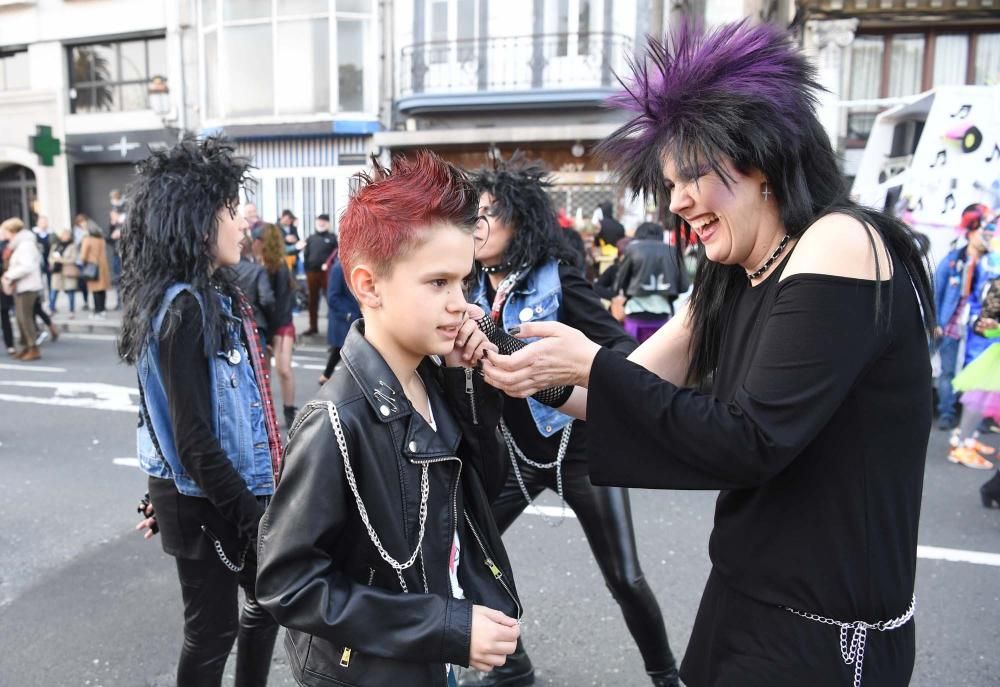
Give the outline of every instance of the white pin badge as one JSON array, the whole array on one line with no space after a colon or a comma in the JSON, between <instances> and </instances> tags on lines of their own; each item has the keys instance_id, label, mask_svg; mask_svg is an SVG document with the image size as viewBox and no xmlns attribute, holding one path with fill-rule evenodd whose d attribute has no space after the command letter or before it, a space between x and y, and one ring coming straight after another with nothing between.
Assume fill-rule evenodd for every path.
<instances>
[{"instance_id":1,"label":"white pin badge","mask_svg":"<svg viewBox=\"0 0 1000 687\"><path fill-rule=\"evenodd\" d=\"M228 362L232 365L238 365L242 359L242 355L238 349L233 349L228 352L227 357Z\"/></svg>"},{"instance_id":2,"label":"white pin badge","mask_svg":"<svg viewBox=\"0 0 1000 687\"><path fill-rule=\"evenodd\" d=\"M532 309L530 307L526 307L520 311L518 317L521 322L526 322L532 319L533 313Z\"/></svg>"}]
</instances>

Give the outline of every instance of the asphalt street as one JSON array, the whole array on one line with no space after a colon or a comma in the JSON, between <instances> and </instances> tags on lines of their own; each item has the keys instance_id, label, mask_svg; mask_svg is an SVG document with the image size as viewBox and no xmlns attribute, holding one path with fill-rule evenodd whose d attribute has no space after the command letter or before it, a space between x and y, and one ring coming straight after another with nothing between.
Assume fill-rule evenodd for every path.
<instances>
[{"instance_id":1,"label":"asphalt street","mask_svg":"<svg viewBox=\"0 0 1000 687\"><path fill-rule=\"evenodd\" d=\"M145 478L134 463L137 396L134 371L117 362L109 329L72 333L43 347L43 360L29 365L0 359L0 468L5 488L0 517L0 687L68 686L131 687L174 685L174 665L181 641L181 603L173 560L134 531L136 502L144 491ZM934 430L927 460L920 542L922 546L917 579L917 661L912 684L921 687L998 685L1000 676L1000 511L981 508L976 488L989 475L945 462L945 434ZM524 514L505 536L525 608L524 641L537 667L538 685L648 685L639 655L593 561L579 525L572 517L553 525L538 515ZM674 651L682 656L709 567L707 548L715 493L631 491L641 561L660 602ZM296 351L298 400L303 403L313 391L326 354L320 340ZM293 685L279 640L269 685ZM556 508L558 499L548 493L538 503Z\"/></svg>"}]
</instances>

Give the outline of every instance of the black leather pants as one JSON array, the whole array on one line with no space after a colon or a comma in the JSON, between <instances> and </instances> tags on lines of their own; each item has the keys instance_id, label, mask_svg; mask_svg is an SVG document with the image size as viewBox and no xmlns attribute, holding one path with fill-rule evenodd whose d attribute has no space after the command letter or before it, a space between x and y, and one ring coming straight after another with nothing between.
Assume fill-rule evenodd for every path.
<instances>
[{"instance_id":1,"label":"black leather pants","mask_svg":"<svg viewBox=\"0 0 1000 687\"><path fill-rule=\"evenodd\" d=\"M670 670L676 665L669 645L662 615L656 598L644 577L638 558L628 492L625 488L596 486L590 483L586 462L582 456L567 455L563 465L563 482L564 498L579 520L597 563L612 595L621 607L626 624L642 655L646 671L652 673ZM511 468L504 488L493 504L493 512L499 529L503 533L528 505ZM546 488L556 491L556 469L541 470L518 462L529 495L534 499ZM515 571L520 565L514 561Z\"/></svg>"},{"instance_id":2,"label":"black leather pants","mask_svg":"<svg viewBox=\"0 0 1000 687\"><path fill-rule=\"evenodd\" d=\"M219 559L212 557L205 560L176 558L184 605L184 640L177 671L177 687L220 687L227 659L234 642L237 641L236 673L235 687L265 687L278 628L276 623L257 603L254 595L255 561L250 557L242 573L234 573L227 569ZM245 598L242 610L238 609L238 587L243 587Z\"/></svg>"}]
</instances>

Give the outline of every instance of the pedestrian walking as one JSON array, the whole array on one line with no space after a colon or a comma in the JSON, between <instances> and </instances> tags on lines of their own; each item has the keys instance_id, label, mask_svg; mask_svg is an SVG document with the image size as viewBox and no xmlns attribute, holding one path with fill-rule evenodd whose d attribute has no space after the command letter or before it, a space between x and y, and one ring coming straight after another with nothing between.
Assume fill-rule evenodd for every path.
<instances>
[{"instance_id":1,"label":"pedestrian walking","mask_svg":"<svg viewBox=\"0 0 1000 687\"><path fill-rule=\"evenodd\" d=\"M664 242L664 231L662 225L654 222L646 222L637 227L634 240L628 244L618 270L616 281L616 292L625 296L624 311L624 327L626 332L640 343L652 336L674 314L674 301L689 288L687 273L678 252Z\"/></svg>"},{"instance_id":2,"label":"pedestrian walking","mask_svg":"<svg viewBox=\"0 0 1000 687\"><path fill-rule=\"evenodd\" d=\"M258 335L261 341L265 342L269 340L268 328L270 320L273 316L273 311L275 300L269 277L265 269L255 261L252 250L252 240L248 229L241 250L241 258L238 264L231 268L235 276L235 281L253 310Z\"/></svg>"},{"instance_id":3,"label":"pedestrian walking","mask_svg":"<svg viewBox=\"0 0 1000 687\"><path fill-rule=\"evenodd\" d=\"M49 295L49 310L55 313L58 294L65 293L68 302L70 319L75 318L75 296L78 288L79 268L79 249L72 237L72 233L69 229L63 228L57 233L57 241L50 251L49 258L50 269L52 276L51 288Z\"/></svg>"},{"instance_id":4,"label":"pedestrian walking","mask_svg":"<svg viewBox=\"0 0 1000 687\"><path fill-rule=\"evenodd\" d=\"M934 332L940 364L937 386L938 394L938 427L942 430L953 430L958 426L957 395L951 383L957 371L980 354L990 343L971 330L969 325L979 312L981 295L985 292L991 276L984 259L990 249L989 238L983 230L983 209L979 206L971 206L963 212L959 227L965 233L965 244L950 251L938 265L934 277L934 289L937 324Z\"/></svg>"},{"instance_id":5,"label":"pedestrian walking","mask_svg":"<svg viewBox=\"0 0 1000 687\"><path fill-rule=\"evenodd\" d=\"M293 320L293 308L297 285L285 261L285 251L282 230L271 224L265 224L262 229L261 240L261 256L263 265L267 272L274 298L271 320L268 325L275 362L275 369L280 385L283 413L286 428L290 428L297 412L295 405L295 382L291 364L296 335Z\"/></svg>"},{"instance_id":6,"label":"pedestrian walking","mask_svg":"<svg viewBox=\"0 0 1000 687\"><path fill-rule=\"evenodd\" d=\"M138 165L138 177L130 192L131 212L121 237L123 321L117 350L124 361L137 368L140 406L137 442L139 465L148 476L148 501L140 505L145 517L137 527L148 538L159 531L164 552L174 557L184 606L184 634L177 670L177 687L220 687L229 652L236 641L235 686L262 687L266 684L278 625L257 603L255 591L257 525L274 488L282 449L252 312L226 268L237 264L246 224L238 212L239 194L249 162L234 155L234 146L219 137L197 141L188 136L170 149L153 152ZM238 589L245 593L241 609L238 604Z\"/></svg>"},{"instance_id":7,"label":"pedestrian walking","mask_svg":"<svg viewBox=\"0 0 1000 687\"><path fill-rule=\"evenodd\" d=\"M618 487L594 486L589 478L585 455L590 429L536 399L507 398L504 403L500 429L506 443L511 468L503 490L493 501L493 513L501 532L505 532L538 495L547 489L557 493L578 519L609 590L621 609L627 626L640 651L646 671L656 687L677 687L678 675L659 605L642 571L637 551L628 490ZM496 160L493 168L480 170L472 176L480 196L482 246L477 251L478 270L468 299L490 314L496 326L508 329L525 322L560 321L579 329L623 356L633 351L637 345L607 311L579 268L579 254L565 239L548 192L550 183L545 168L517 153L508 161ZM510 684L533 684L535 669L521 642L505 664L487 673L466 673L459 682L465 687L498 687Z\"/></svg>"},{"instance_id":8,"label":"pedestrian walking","mask_svg":"<svg viewBox=\"0 0 1000 687\"><path fill-rule=\"evenodd\" d=\"M326 366L319 378L319 384L323 385L332 377L336 366L341 358L341 352L352 323L361 316L359 305L347 284L342 265L335 250L329 257L326 264L328 278L327 293L328 319L327 338L329 350Z\"/></svg>"},{"instance_id":9,"label":"pedestrian walking","mask_svg":"<svg viewBox=\"0 0 1000 687\"><path fill-rule=\"evenodd\" d=\"M27 228L19 218L9 218L0 225L0 230L7 238L9 242L5 252L9 250L9 257L5 259L6 265L0 284L4 293L13 297L22 350L13 356L24 363L39 359L41 355L36 341L38 334L34 321L35 304L42 295L44 287L41 266L41 254L35 234Z\"/></svg>"},{"instance_id":10,"label":"pedestrian walking","mask_svg":"<svg viewBox=\"0 0 1000 687\"><path fill-rule=\"evenodd\" d=\"M104 235L100 227L95 225L89 229L89 234L82 239L80 248L81 274L81 280L87 282L87 290L93 297L94 305L92 317L98 319L106 319L106 293L111 287L111 272Z\"/></svg>"},{"instance_id":11,"label":"pedestrian walking","mask_svg":"<svg viewBox=\"0 0 1000 687\"><path fill-rule=\"evenodd\" d=\"M628 187L647 194L690 224L706 251L689 304L627 359L558 322L529 322L518 326L517 337L544 337L509 357L489 355L484 375L511 395L525 396L547 386L580 385L561 409L587 421L589 474L594 483L650 488L720 489L709 547L712 566L681 668L681 679L691 687L787 687L906 686L915 658L914 593L918 524L931 413L928 337L934 325L933 291L916 242L904 223L851 201L828 135L816 116L817 72L789 34L772 25L742 22L706 30L686 25L664 42L652 41L614 102L634 117L601 144Z\"/></svg>"},{"instance_id":12,"label":"pedestrian walking","mask_svg":"<svg viewBox=\"0 0 1000 687\"><path fill-rule=\"evenodd\" d=\"M0 288L0 329L2 333L3 340L8 356L14 357L19 353L14 345L13 327L11 317L11 311L14 307L14 299L13 294L8 294L5 289ZM0 278L2 278L8 264L11 251L9 246L12 235L0 225Z\"/></svg>"},{"instance_id":13,"label":"pedestrian walking","mask_svg":"<svg viewBox=\"0 0 1000 687\"><path fill-rule=\"evenodd\" d=\"M993 469L993 463L986 459L997 451L980 440L979 426L985 417L1000 421L1000 347L993 343L959 372L952 381L953 390L961 393L962 415L960 425L952 433L948 458L950 462L977 469ZM994 343L1000 336L1000 276L989 282L979 315L972 323L972 330ZM988 491L1000 500L1000 480L989 483ZM988 506L988 499L984 496L983 503Z\"/></svg>"},{"instance_id":14,"label":"pedestrian walking","mask_svg":"<svg viewBox=\"0 0 1000 687\"><path fill-rule=\"evenodd\" d=\"M318 334L318 313L321 294L325 293L328 279L327 266L328 257L337 249L337 239L331 230L330 221L328 214L321 214L316 217L314 233L306 240L303 255L308 293L309 328L304 334L313 335Z\"/></svg>"}]
</instances>

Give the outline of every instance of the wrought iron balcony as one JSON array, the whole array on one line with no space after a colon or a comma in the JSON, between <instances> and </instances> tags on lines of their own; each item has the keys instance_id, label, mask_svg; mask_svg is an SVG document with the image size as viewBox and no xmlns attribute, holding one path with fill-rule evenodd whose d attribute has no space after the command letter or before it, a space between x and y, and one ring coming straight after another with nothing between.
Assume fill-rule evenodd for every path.
<instances>
[{"instance_id":1,"label":"wrought iron balcony","mask_svg":"<svg viewBox=\"0 0 1000 687\"><path fill-rule=\"evenodd\" d=\"M610 33L582 33L578 34L546 34L489 37L476 39L420 43L404 47L401 54L398 96L401 100L413 96L564 91L607 90L616 86L615 74L622 74L626 67L626 58L632 47L631 39L625 35Z\"/></svg>"}]
</instances>

